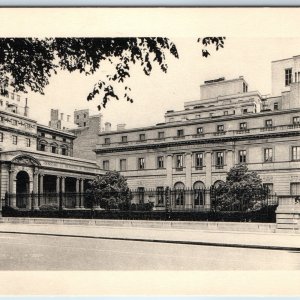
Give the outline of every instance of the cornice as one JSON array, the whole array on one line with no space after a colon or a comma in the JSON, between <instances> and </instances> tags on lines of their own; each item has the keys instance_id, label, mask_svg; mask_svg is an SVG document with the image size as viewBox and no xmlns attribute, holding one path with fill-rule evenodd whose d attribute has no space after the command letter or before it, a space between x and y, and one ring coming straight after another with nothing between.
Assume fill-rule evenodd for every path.
<instances>
[{"instance_id":1,"label":"cornice","mask_svg":"<svg viewBox=\"0 0 300 300\"><path fill-rule=\"evenodd\" d=\"M0 124L0 130L7 131L18 134L28 136L35 137L36 139L37 135L36 133L33 133L25 131L15 128L7 127Z\"/></svg>"}]
</instances>

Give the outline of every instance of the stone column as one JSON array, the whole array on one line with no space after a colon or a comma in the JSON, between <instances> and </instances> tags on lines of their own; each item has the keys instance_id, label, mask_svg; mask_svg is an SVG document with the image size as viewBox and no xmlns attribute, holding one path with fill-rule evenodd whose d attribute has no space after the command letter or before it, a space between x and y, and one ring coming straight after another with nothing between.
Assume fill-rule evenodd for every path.
<instances>
[{"instance_id":1,"label":"stone column","mask_svg":"<svg viewBox=\"0 0 300 300\"><path fill-rule=\"evenodd\" d=\"M60 178L62 177L58 176L56 178L56 189L57 199L57 203L59 206L60 194Z\"/></svg>"},{"instance_id":2,"label":"stone column","mask_svg":"<svg viewBox=\"0 0 300 300\"><path fill-rule=\"evenodd\" d=\"M45 203L44 187L44 174L40 174L39 177L39 201L38 205L40 206L42 201L42 197L44 200Z\"/></svg>"},{"instance_id":3,"label":"stone column","mask_svg":"<svg viewBox=\"0 0 300 300\"><path fill-rule=\"evenodd\" d=\"M61 207L62 208L66 207L65 206L64 200L66 196L65 193L65 181L66 177L62 176L64 177L61 177L61 187L62 197L61 202L62 200Z\"/></svg>"},{"instance_id":4,"label":"stone column","mask_svg":"<svg viewBox=\"0 0 300 300\"><path fill-rule=\"evenodd\" d=\"M80 182L80 189L81 195L80 204L80 208L84 208L84 179L81 179Z\"/></svg>"},{"instance_id":5,"label":"stone column","mask_svg":"<svg viewBox=\"0 0 300 300\"><path fill-rule=\"evenodd\" d=\"M212 153L210 152L206 152L205 155L205 162L206 176L206 180L205 184L207 189L210 189L212 185ZM204 208L208 210L210 209L211 205L210 197L210 193L207 193L205 199L205 204Z\"/></svg>"},{"instance_id":6,"label":"stone column","mask_svg":"<svg viewBox=\"0 0 300 300\"><path fill-rule=\"evenodd\" d=\"M9 186L10 202L10 206L15 208L16 206L16 189L15 170L13 166L11 166L9 170Z\"/></svg>"},{"instance_id":7,"label":"stone column","mask_svg":"<svg viewBox=\"0 0 300 300\"><path fill-rule=\"evenodd\" d=\"M185 190L186 188L185 203L185 207L188 208L192 208L193 205L192 200L192 160L192 153L185 153L185 160L186 178L186 185Z\"/></svg>"},{"instance_id":8,"label":"stone column","mask_svg":"<svg viewBox=\"0 0 300 300\"><path fill-rule=\"evenodd\" d=\"M172 188L173 180L173 154L167 154L166 171L167 172L166 185L170 188Z\"/></svg>"},{"instance_id":9,"label":"stone column","mask_svg":"<svg viewBox=\"0 0 300 300\"><path fill-rule=\"evenodd\" d=\"M232 168L234 164L234 152L231 148L229 151L228 149L226 153L227 153L226 161L227 169L227 171L231 170L229 169Z\"/></svg>"},{"instance_id":10,"label":"stone column","mask_svg":"<svg viewBox=\"0 0 300 300\"><path fill-rule=\"evenodd\" d=\"M78 178L76 178L76 203L75 208L80 208L80 189L79 191L80 187L80 179Z\"/></svg>"},{"instance_id":11,"label":"stone column","mask_svg":"<svg viewBox=\"0 0 300 300\"><path fill-rule=\"evenodd\" d=\"M33 173L33 201L32 206L33 204L33 209L38 209L38 171L36 168Z\"/></svg>"}]
</instances>

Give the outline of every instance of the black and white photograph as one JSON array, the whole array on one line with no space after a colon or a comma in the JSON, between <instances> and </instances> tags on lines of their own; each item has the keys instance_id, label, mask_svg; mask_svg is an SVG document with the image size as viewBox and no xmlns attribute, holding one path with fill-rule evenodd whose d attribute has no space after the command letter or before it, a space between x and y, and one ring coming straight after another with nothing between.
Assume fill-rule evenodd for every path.
<instances>
[{"instance_id":1,"label":"black and white photograph","mask_svg":"<svg viewBox=\"0 0 300 300\"><path fill-rule=\"evenodd\" d=\"M81 287L81 294L143 294L143 288L154 294L238 294L247 286L244 278L260 278L260 286L247 294L275 294L270 285L285 295L299 295L300 238L300 8L158 8L0 8L0 275L5 295L35 295L44 293L38 278L44 278L49 286L49 294L78 294ZM280 275L288 281L290 288L284 288L285 282L278 279ZM241 284L229 283L233 277ZM223 291L219 281L227 286Z\"/></svg>"}]
</instances>

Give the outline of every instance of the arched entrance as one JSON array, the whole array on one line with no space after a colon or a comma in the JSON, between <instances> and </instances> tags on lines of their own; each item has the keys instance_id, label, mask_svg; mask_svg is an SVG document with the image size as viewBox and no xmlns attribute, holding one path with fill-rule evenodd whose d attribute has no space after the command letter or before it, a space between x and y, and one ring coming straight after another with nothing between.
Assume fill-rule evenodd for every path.
<instances>
[{"instance_id":1,"label":"arched entrance","mask_svg":"<svg viewBox=\"0 0 300 300\"><path fill-rule=\"evenodd\" d=\"M202 205L202 207L205 203L205 186L203 182L201 181L196 181L193 186L194 196L194 205L197 206Z\"/></svg>"},{"instance_id":2,"label":"arched entrance","mask_svg":"<svg viewBox=\"0 0 300 300\"><path fill-rule=\"evenodd\" d=\"M174 187L175 205L176 206L183 206L185 203L185 187L184 183L180 182L176 182L178 183L175 183Z\"/></svg>"},{"instance_id":3,"label":"arched entrance","mask_svg":"<svg viewBox=\"0 0 300 300\"><path fill-rule=\"evenodd\" d=\"M16 177L16 206L19 208L25 208L27 207L30 194L29 187L29 177L28 173L24 171L19 171Z\"/></svg>"}]
</instances>

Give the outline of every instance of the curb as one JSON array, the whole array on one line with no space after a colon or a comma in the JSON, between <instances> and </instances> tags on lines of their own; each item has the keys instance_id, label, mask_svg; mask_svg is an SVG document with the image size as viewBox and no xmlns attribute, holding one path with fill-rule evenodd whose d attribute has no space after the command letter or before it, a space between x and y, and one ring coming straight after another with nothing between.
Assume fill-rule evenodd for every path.
<instances>
[{"instance_id":1,"label":"curb","mask_svg":"<svg viewBox=\"0 0 300 300\"><path fill-rule=\"evenodd\" d=\"M67 234L45 233L32 233L28 232L8 231L0 231L0 233L9 234L37 235L44 236L54 236L63 237L82 238L94 239L111 240L130 241L141 242L158 243L175 244L196 245L205 246L228 247L238 248L255 249L275 250L286 251L300 251L300 247L276 246L253 245L245 244L224 243L210 242L191 241L173 240L161 240L157 239L135 238L109 237L103 236L91 236L77 235Z\"/></svg>"}]
</instances>

